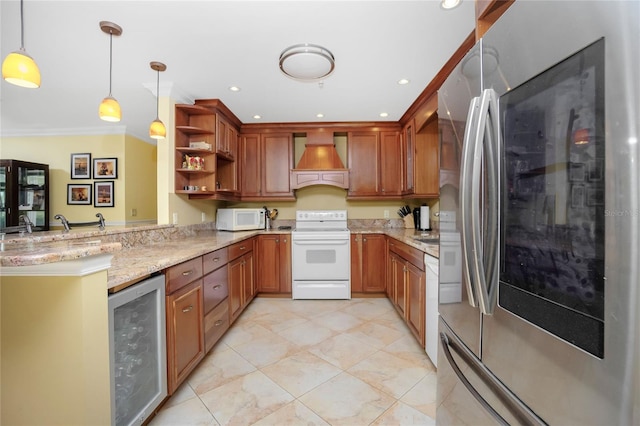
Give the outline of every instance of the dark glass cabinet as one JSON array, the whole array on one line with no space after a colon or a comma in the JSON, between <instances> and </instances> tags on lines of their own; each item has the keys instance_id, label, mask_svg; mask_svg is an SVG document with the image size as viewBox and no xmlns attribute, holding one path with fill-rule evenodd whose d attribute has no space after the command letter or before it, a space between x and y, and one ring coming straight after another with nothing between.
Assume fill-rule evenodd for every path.
<instances>
[{"instance_id":1,"label":"dark glass cabinet","mask_svg":"<svg viewBox=\"0 0 640 426\"><path fill-rule=\"evenodd\" d=\"M49 230L49 165L13 160L0 160L0 232L18 232L17 227L24 224L24 220L21 216L27 217L34 226L33 231Z\"/></svg>"}]
</instances>

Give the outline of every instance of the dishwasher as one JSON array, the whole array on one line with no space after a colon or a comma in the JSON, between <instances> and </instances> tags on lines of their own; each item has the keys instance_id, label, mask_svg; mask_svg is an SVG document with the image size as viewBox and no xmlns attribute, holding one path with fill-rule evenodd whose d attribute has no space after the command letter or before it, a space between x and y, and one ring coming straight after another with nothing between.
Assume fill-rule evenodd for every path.
<instances>
[{"instance_id":1,"label":"dishwasher","mask_svg":"<svg viewBox=\"0 0 640 426\"><path fill-rule=\"evenodd\" d=\"M111 409L113 425L141 425L150 416L167 395L166 339L165 318L165 275L156 275L118 292L110 294L108 299L109 315L111 387Z\"/></svg>"}]
</instances>

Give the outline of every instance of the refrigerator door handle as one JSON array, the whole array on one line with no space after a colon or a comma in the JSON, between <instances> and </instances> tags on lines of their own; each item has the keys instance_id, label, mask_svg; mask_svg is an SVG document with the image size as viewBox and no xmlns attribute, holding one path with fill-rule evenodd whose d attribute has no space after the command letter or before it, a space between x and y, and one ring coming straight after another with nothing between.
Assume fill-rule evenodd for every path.
<instances>
[{"instance_id":1,"label":"refrigerator door handle","mask_svg":"<svg viewBox=\"0 0 640 426\"><path fill-rule=\"evenodd\" d=\"M499 171L497 155L498 140L500 133L497 97L496 92L491 89L485 89L481 95L473 156L471 188L471 203L470 210L471 214L472 244L475 276L474 281L477 285L477 294L482 314L492 315L496 305L498 281L497 277L498 267L497 249L498 233L499 197ZM486 217L481 216L486 205ZM482 185L485 181L486 176L486 186L483 191Z\"/></svg>"},{"instance_id":2,"label":"refrigerator door handle","mask_svg":"<svg viewBox=\"0 0 640 426\"><path fill-rule=\"evenodd\" d=\"M523 403L507 388L479 361L477 361L473 354L465 347L454 338L450 338L445 332L440 332L440 342L447 361L461 382L465 387L487 412L493 417L495 421L501 425L510 425L482 396L478 390L472 385L454 359L451 350L455 351L467 365L482 381L487 386L491 392L497 395L504 405L520 424L529 426L542 426L547 424L528 407Z\"/></svg>"},{"instance_id":3,"label":"refrigerator door handle","mask_svg":"<svg viewBox=\"0 0 640 426\"><path fill-rule=\"evenodd\" d=\"M471 203L471 179L473 178L471 169L472 163L470 159L474 144L473 136L477 133L475 127L477 123L477 119L480 101L480 97L474 97L470 102L464 135L461 163L460 182L459 186L460 190L459 201L460 208L461 226L462 264L462 272L467 291L468 299L469 304L473 307L478 307L478 302L476 292L474 285L473 278L476 274L474 269L476 264L472 260L470 254L472 253L471 230L471 221L472 217L470 213Z\"/></svg>"}]
</instances>

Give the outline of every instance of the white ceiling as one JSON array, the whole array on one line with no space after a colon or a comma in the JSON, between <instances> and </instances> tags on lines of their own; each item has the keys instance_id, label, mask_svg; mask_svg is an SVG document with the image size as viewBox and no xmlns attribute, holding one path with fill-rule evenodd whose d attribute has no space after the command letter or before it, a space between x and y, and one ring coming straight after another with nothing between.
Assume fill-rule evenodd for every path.
<instances>
[{"instance_id":1,"label":"white ceiling","mask_svg":"<svg viewBox=\"0 0 640 426\"><path fill-rule=\"evenodd\" d=\"M23 89L2 81L0 88L1 135L127 133L149 142L148 126L155 117L156 72L150 69L149 61L162 61L168 69L160 75L160 94L184 102L212 98L221 99L243 123L335 121L398 121L474 27L474 5L472 0L464 0L461 6L448 12L440 8L439 0L397 1L96 1L24 0L25 49L36 61L43 76L40 89ZM335 55L336 69L322 84L297 82L282 74L278 66L279 55L286 47L301 43L321 44ZM121 104L124 119L118 123L105 123L98 118L98 106L109 90L109 36L100 30L99 21L111 21L123 27L123 36L113 38L113 95ZM0 0L2 58L20 47L19 0ZM396 83L401 78L410 79L410 84L402 86ZM241 92L230 92L229 86L240 86ZM388 118L380 118L380 112L388 112ZM316 113L323 113L325 118L317 119ZM263 117L258 121L252 117L257 114Z\"/></svg>"}]
</instances>

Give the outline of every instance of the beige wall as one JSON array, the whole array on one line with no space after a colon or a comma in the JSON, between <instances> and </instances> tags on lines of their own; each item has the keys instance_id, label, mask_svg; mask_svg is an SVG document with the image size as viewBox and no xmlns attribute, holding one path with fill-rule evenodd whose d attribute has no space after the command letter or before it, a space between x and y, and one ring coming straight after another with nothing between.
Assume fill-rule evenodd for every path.
<instances>
[{"instance_id":1,"label":"beige wall","mask_svg":"<svg viewBox=\"0 0 640 426\"><path fill-rule=\"evenodd\" d=\"M57 214L63 214L70 222L79 222L96 221L95 214L101 212L109 225L134 223L138 221L155 223L157 215L156 211L157 199L155 172L157 165L156 146L131 136L119 135L71 135L69 136L40 136L4 137L0 139L0 158L21 160L47 164L50 168L50 222L58 226L59 222L52 218ZM70 179L70 157L72 153L90 153L93 158L118 158L118 173L114 183L114 207L104 207L96 208L92 205L67 205L67 184L92 184L98 180L88 179ZM137 216L132 215L132 209L137 209Z\"/></svg>"}]
</instances>

